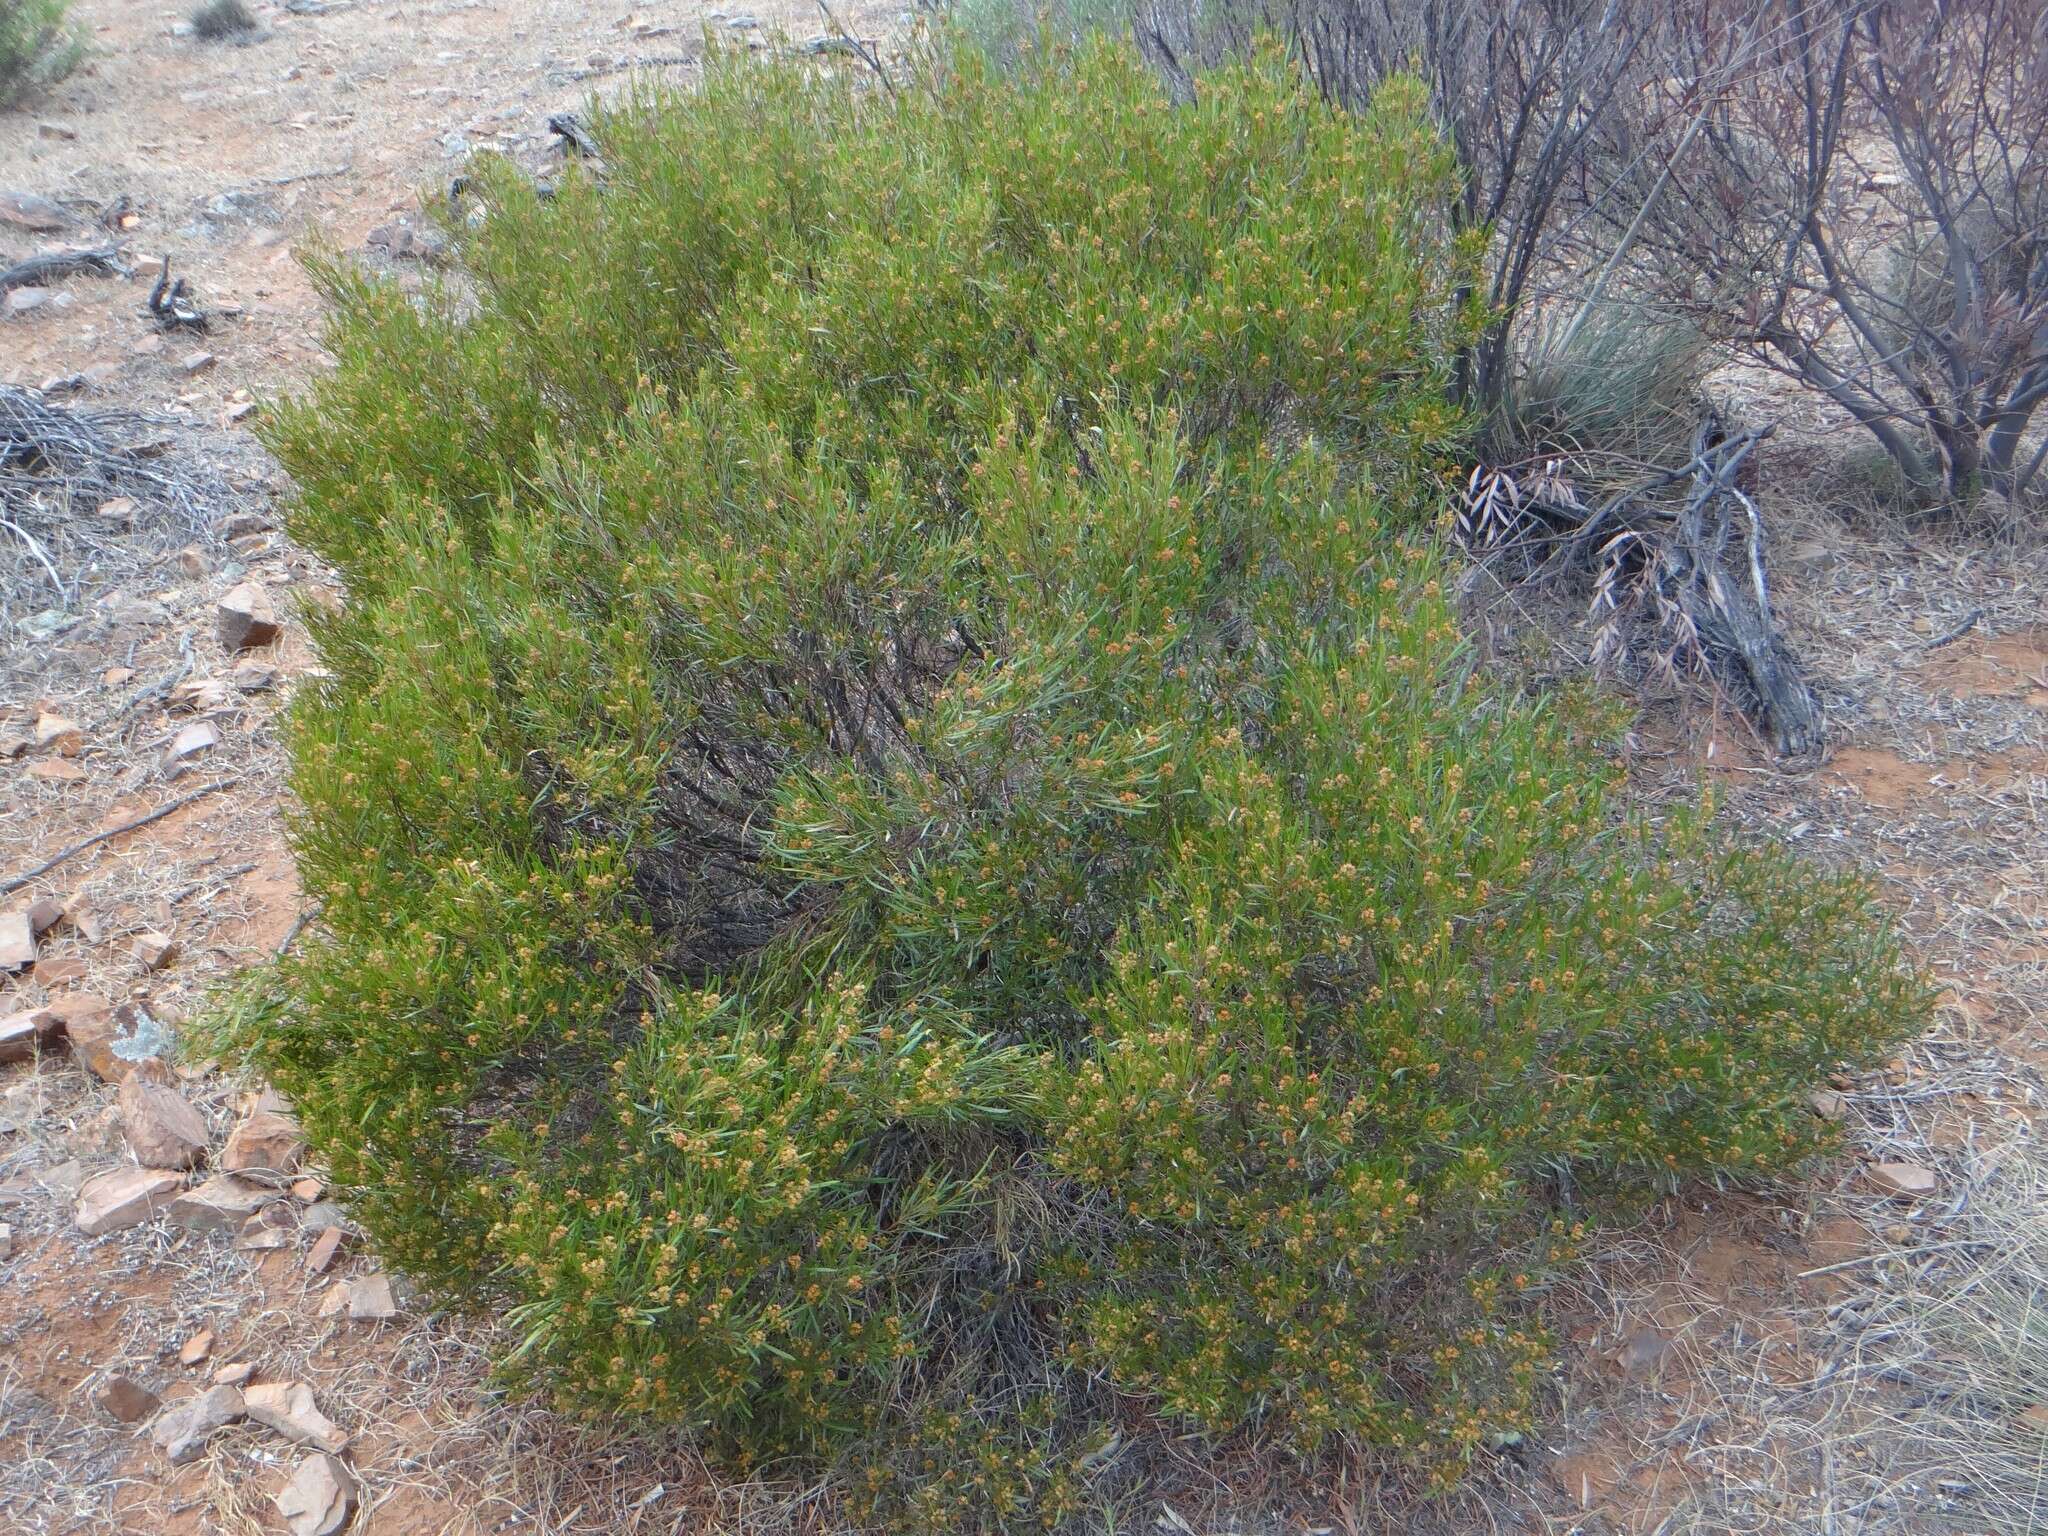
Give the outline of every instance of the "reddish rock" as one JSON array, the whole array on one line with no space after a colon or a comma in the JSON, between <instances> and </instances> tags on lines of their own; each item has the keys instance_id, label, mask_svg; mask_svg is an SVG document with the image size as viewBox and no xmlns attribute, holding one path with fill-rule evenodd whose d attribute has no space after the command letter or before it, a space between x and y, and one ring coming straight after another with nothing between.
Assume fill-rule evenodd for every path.
<instances>
[{"instance_id":1,"label":"reddish rock","mask_svg":"<svg viewBox=\"0 0 2048 1536\"><path fill-rule=\"evenodd\" d=\"M264 1107L269 1102L282 1102L267 1095L231 1133L223 1150L221 1165L228 1172L251 1172L291 1173L298 1167L304 1151L303 1137L295 1120L282 1110Z\"/></svg>"},{"instance_id":2,"label":"reddish rock","mask_svg":"<svg viewBox=\"0 0 2048 1536\"><path fill-rule=\"evenodd\" d=\"M0 1064L29 1059L47 1046L61 1028L61 1022L50 1008L37 1008L0 1018Z\"/></svg>"},{"instance_id":3,"label":"reddish rock","mask_svg":"<svg viewBox=\"0 0 2048 1536\"><path fill-rule=\"evenodd\" d=\"M313 1274L323 1274L331 1267L337 1256L345 1235L344 1228L333 1226L322 1231L308 1250L305 1261L307 1267Z\"/></svg>"},{"instance_id":4,"label":"reddish rock","mask_svg":"<svg viewBox=\"0 0 2048 1536\"><path fill-rule=\"evenodd\" d=\"M156 1412L161 1405L158 1396L126 1376L114 1376L103 1382L95 1395L95 1400L101 1408L124 1425L139 1423Z\"/></svg>"}]
</instances>

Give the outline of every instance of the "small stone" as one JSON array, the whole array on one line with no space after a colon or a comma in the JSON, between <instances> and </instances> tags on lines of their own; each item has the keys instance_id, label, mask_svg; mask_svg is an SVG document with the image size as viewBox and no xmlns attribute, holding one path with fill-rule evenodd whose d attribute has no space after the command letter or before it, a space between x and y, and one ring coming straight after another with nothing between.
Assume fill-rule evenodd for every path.
<instances>
[{"instance_id":1,"label":"small stone","mask_svg":"<svg viewBox=\"0 0 2048 1536\"><path fill-rule=\"evenodd\" d=\"M1868 1177L1875 1186L1887 1195L1898 1198L1917 1199L1932 1195L1937 1190L1937 1178L1932 1170L1916 1164L1889 1162L1874 1165L1867 1170Z\"/></svg>"},{"instance_id":2,"label":"small stone","mask_svg":"<svg viewBox=\"0 0 2048 1536\"><path fill-rule=\"evenodd\" d=\"M181 1364L188 1367L203 1363L210 1356L216 1337L216 1332L211 1328L203 1328L183 1342L177 1355Z\"/></svg>"},{"instance_id":3,"label":"small stone","mask_svg":"<svg viewBox=\"0 0 2048 1536\"><path fill-rule=\"evenodd\" d=\"M238 423L252 417L258 411L258 403L253 400L240 400L229 403L224 414L227 423Z\"/></svg>"},{"instance_id":4,"label":"small stone","mask_svg":"<svg viewBox=\"0 0 2048 1536\"><path fill-rule=\"evenodd\" d=\"M106 923L104 917L82 899L74 898L66 904L64 917L84 940L92 944L99 944L106 937Z\"/></svg>"},{"instance_id":5,"label":"small stone","mask_svg":"<svg viewBox=\"0 0 2048 1536\"><path fill-rule=\"evenodd\" d=\"M0 735L0 760L12 761L24 755L30 749L31 741L29 737L19 732L10 732Z\"/></svg>"},{"instance_id":6,"label":"small stone","mask_svg":"<svg viewBox=\"0 0 2048 1536\"><path fill-rule=\"evenodd\" d=\"M251 1215L276 1198L272 1191L227 1174L218 1174L178 1197L169 1208L172 1222L196 1231L238 1232Z\"/></svg>"},{"instance_id":7,"label":"small stone","mask_svg":"<svg viewBox=\"0 0 2048 1536\"><path fill-rule=\"evenodd\" d=\"M30 1059L46 1046L59 1027L56 1017L50 1008L39 1008L13 1014L0 1019L0 1064Z\"/></svg>"},{"instance_id":8,"label":"small stone","mask_svg":"<svg viewBox=\"0 0 2048 1536\"><path fill-rule=\"evenodd\" d=\"M1831 1090L1818 1090L1808 1095L1808 1104L1813 1113L1820 1118L1832 1121L1838 1121L1844 1118L1847 1110L1847 1099L1841 1094Z\"/></svg>"},{"instance_id":9,"label":"small stone","mask_svg":"<svg viewBox=\"0 0 2048 1536\"><path fill-rule=\"evenodd\" d=\"M243 1394L233 1386L215 1386L166 1410L157 1419L151 1431L152 1440L173 1464L182 1464L195 1459L212 1433L245 1417Z\"/></svg>"},{"instance_id":10,"label":"small stone","mask_svg":"<svg viewBox=\"0 0 2048 1536\"><path fill-rule=\"evenodd\" d=\"M255 1367L252 1362L238 1361L224 1364L213 1373L213 1380L216 1384L243 1387L253 1376Z\"/></svg>"},{"instance_id":11,"label":"small stone","mask_svg":"<svg viewBox=\"0 0 2048 1536\"><path fill-rule=\"evenodd\" d=\"M135 937L132 953L146 971L154 972L161 969L175 956L177 947L175 941L168 936L154 931L146 931Z\"/></svg>"},{"instance_id":12,"label":"small stone","mask_svg":"<svg viewBox=\"0 0 2048 1536\"><path fill-rule=\"evenodd\" d=\"M222 708L228 701L227 687L218 678L206 677L182 682L171 689L167 701L173 710L192 713L206 713Z\"/></svg>"},{"instance_id":13,"label":"small stone","mask_svg":"<svg viewBox=\"0 0 2048 1536\"><path fill-rule=\"evenodd\" d=\"M309 1271L315 1274L324 1274L334 1263L345 1237L345 1230L338 1226L327 1228L319 1234L307 1252L305 1263Z\"/></svg>"},{"instance_id":14,"label":"small stone","mask_svg":"<svg viewBox=\"0 0 2048 1536\"><path fill-rule=\"evenodd\" d=\"M243 582L221 597L217 607L217 632L224 647L231 651L261 646L275 640L280 630L274 606L265 590L256 582Z\"/></svg>"},{"instance_id":15,"label":"small stone","mask_svg":"<svg viewBox=\"0 0 2048 1536\"><path fill-rule=\"evenodd\" d=\"M174 737L165 755L165 763L180 761L203 753L218 745L220 739L218 730L208 722L199 721L185 727Z\"/></svg>"},{"instance_id":16,"label":"small stone","mask_svg":"<svg viewBox=\"0 0 2048 1536\"><path fill-rule=\"evenodd\" d=\"M66 903L62 897L46 896L32 903L26 911L32 932L39 936L53 927L65 915Z\"/></svg>"},{"instance_id":17,"label":"small stone","mask_svg":"<svg viewBox=\"0 0 2048 1536\"><path fill-rule=\"evenodd\" d=\"M121 1169L87 1180L78 1190L75 1218L78 1228L89 1237L144 1224L158 1211L171 1206L184 1180L176 1172L138 1167Z\"/></svg>"},{"instance_id":18,"label":"small stone","mask_svg":"<svg viewBox=\"0 0 2048 1536\"><path fill-rule=\"evenodd\" d=\"M196 546L186 546L178 551L177 559L180 570L189 579L197 580L202 579L210 573L211 563L205 553Z\"/></svg>"},{"instance_id":19,"label":"small stone","mask_svg":"<svg viewBox=\"0 0 2048 1536\"><path fill-rule=\"evenodd\" d=\"M301 1225L308 1230L318 1232L333 1228L344 1228L347 1218L340 1206L330 1200L321 1200L308 1207L302 1214Z\"/></svg>"},{"instance_id":20,"label":"small stone","mask_svg":"<svg viewBox=\"0 0 2048 1536\"><path fill-rule=\"evenodd\" d=\"M133 668L122 666L106 669L102 674L102 681L105 686L114 687L122 686L133 680L137 673Z\"/></svg>"},{"instance_id":21,"label":"small stone","mask_svg":"<svg viewBox=\"0 0 2048 1536\"><path fill-rule=\"evenodd\" d=\"M27 771L30 776L40 781L52 783L74 783L82 781L88 776L85 769L75 762L59 758L38 760L31 764Z\"/></svg>"},{"instance_id":22,"label":"small stone","mask_svg":"<svg viewBox=\"0 0 2048 1536\"><path fill-rule=\"evenodd\" d=\"M223 1151L220 1165L228 1172L258 1171L289 1174L298 1167L304 1151L303 1138L296 1121L287 1114L259 1105L231 1132Z\"/></svg>"},{"instance_id":23,"label":"small stone","mask_svg":"<svg viewBox=\"0 0 2048 1536\"><path fill-rule=\"evenodd\" d=\"M38 948L28 913L21 911L0 915L0 971L20 970L34 964L38 955Z\"/></svg>"},{"instance_id":24,"label":"small stone","mask_svg":"<svg viewBox=\"0 0 2048 1536\"><path fill-rule=\"evenodd\" d=\"M231 673L231 681L236 688L244 693L268 691L275 686L277 669L252 658L246 658L236 663Z\"/></svg>"},{"instance_id":25,"label":"small stone","mask_svg":"<svg viewBox=\"0 0 2048 1536\"><path fill-rule=\"evenodd\" d=\"M318 1410L310 1386L303 1382L263 1384L249 1388L244 1395L247 1416L297 1442L337 1454L346 1447L350 1437Z\"/></svg>"},{"instance_id":26,"label":"small stone","mask_svg":"<svg viewBox=\"0 0 2048 1536\"><path fill-rule=\"evenodd\" d=\"M154 1414L161 1405L159 1397L126 1376L115 1376L105 1380L94 1396L99 1406L119 1422L126 1424L138 1423Z\"/></svg>"},{"instance_id":27,"label":"small stone","mask_svg":"<svg viewBox=\"0 0 2048 1536\"><path fill-rule=\"evenodd\" d=\"M151 1074L135 1069L121 1084L118 1099L124 1134L137 1159L143 1166L167 1169L190 1169L203 1160L208 1144L207 1127L202 1117L174 1086L151 1080Z\"/></svg>"},{"instance_id":28,"label":"small stone","mask_svg":"<svg viewBox=\"0 0 2048 1536\"><path fill-rule=\"evenodd\" d=\"M187 354L181 358L178 365L181 372L188 376L194 376L214 366L217 360L214 354L201 350Z\"/></svg>"},{"instance_id":29,"label":"small stone","mask_svg":"<svg viewBox=\"0 0 2048 1536\"><path fill-rule=\"evenodd\" d=\"M319 1200L326 1190L324 1184L320 1179L308 1176L294 1181L289 1188L292 1196L303 1203L310 1204Z\"/></svg>"},{"instance_id":30,"label":"small stone","mask_svg":"<svg viewBox=\"0 0 2048 1536\"><path fill-rule=\"evenodd\" d=\"M82 749L83 737L81 729L72 721L53 712L46 711L38 714L33 727L33 741L36 748L49 750L66 757L77 756Z\"/></svg>"},{"instance_id":31,"label":"small stone","mask_svg":"<svg viewBox=\"0 0 2048 1536\"><path fill-rule=\"evenodd\" d=\"M23 315L36 311L49 303L50 293L43 288L21 287L8 293L6 301L7 312L11 315Z\"/></svg>"},{"instance_id":32,"label":"small stone","mask_svg":"<svg viewBox=\"0 0 2048 1536\"><path fill-rule=\"evenodd\" d=\"M110 499L99 504L96 510L98 517L107 521L122 524L132 524L136 509L134 498L123 496Z\"/></svg>"},{"instance_id":33,"label":"small stone","mask_svg":"<svg viewBox=\"0 0 2048 1536\"><path fill-rule=\"evenodd\" d=\"M260 1211L247 1218L233 1245L238 1251L255 1252L274 1251L288 1246L291 1241L290 1232L267 1219L267 1211Z\"/></svg>"},{"instance_id":34,"label":"small stone","mask_svg":"<svg viewBox=\"0 0 2048 1536\"><path fill-rule=\"evenodd\" d=\"M324 1293L318 1309L318 1316L324 1318L340 1315L346 1312L349 1300L349 1283L345 1281L337 1281Z\"/></svg>"},{"instance_id":35,"label":"small stone","mask_svg":"<svg viewBox=\"0 0 2048 1536\"><path fill-rule=\"evenodd\" d=\"M303 1459L288 1482L273 1497L293 1536L337 1536L348 1524L356 1510L357 1496L355 1481L345 1465L331 1453L319 1451Z\"/></svg>"},{"instance_id":36,"label":"small stone","mask_svg":"<svg viewBox=\"0 0 2048 1536\"><path fill-rule=\"evenodd\" d=\"M382 1321L396 1317L398 1311L388 1276L376 1273L348 1281L347 1314L352 1321Z\"/></svg>"},{"instance_id":37,"label":"small stone","mask_svg":"<svg viewBox=\"0 0 2048 1536\"><path fill-rule=\"evenodd\" d=\"M217 531L224 539L265 532L269 526L268 521L258 513L241 512L228 515L217 524Z\"/></svg>"},{"instance_id":38,"label":"small stone","mask_svg":"<svg viewBox=\"0 0 2048 1536\"><path fill-rule=\"evenodd\" d=\"M13 1251L13 1230L10 1224L0 1222L0 1260L11 1258Z\"/></svg>"}]
</instances>

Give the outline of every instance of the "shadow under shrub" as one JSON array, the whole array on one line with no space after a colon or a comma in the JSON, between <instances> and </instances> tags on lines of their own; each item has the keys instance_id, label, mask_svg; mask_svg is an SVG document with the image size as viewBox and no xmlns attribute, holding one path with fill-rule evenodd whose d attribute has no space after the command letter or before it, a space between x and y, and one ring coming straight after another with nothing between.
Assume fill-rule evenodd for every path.
<instances>
[{"instance_id":1,"label":"shadow under shrub","mask_svg":"<svg viewBox=\"0 0 2048 1536\"><path fill-rule=\"evenodd\" d=\"M220 1033L283 1087L382 1249L446 1295L517 1326L506 1369L571 1406L701 1425L739 1461L791 1452L834 1459L899 1528L1055 1523L1131 1474L1133 1416L1378 1447L1446 1475L1526 1416L1545 1350L1531 1301L1582 1223L1646 1179L1780 1167L1821 1143L1802 1090L1905 1028L1918 997L1862 887L1714 843L1694 817L1655 831L1617 813L1588 705L1514 698L1482 682L1459 643L1427 535L1455 419L1442 403L1466 256L1440 233L1450 166L1404 82L1357 116L1329 110L1270 54L1205 79L1193 106L1171 108L1139 61L1106 44L1036 58L1012 79L928 65L890 95L791 67L713 60L701 93L636 99L595 121L606 178L571 172L551 199L488 163L452 232L466 288L424 298L330 265L332 375L269 429L301 492L292 529L347 577L347 608L314 621L324 665L291 713L301 870L324 927Z\"/></svg>"}]
</instances>

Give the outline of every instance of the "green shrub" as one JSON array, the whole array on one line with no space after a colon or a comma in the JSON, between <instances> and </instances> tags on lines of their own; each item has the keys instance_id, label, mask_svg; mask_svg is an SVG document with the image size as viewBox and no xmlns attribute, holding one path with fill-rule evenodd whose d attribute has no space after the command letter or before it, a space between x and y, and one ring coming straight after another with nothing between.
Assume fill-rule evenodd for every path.
<instances>
[{"instance_id":1,"label":"green shrub","mask_svg":"<svg viewBox=\"0 0 2048 1536\"><path fill-rule=\"evenodd\" d=\"M11 106L31 90L63 78L75 67L84 50L68 25L69 0L0 0L0 107Z\"/></svg>"},{"instance_id":2,"label":"green shrub","mask_svg":"<svg viewBox=\"0 0 2048 1536\"><path fill-rule=\"evenodd\" d=\"M1689 818L1660 834L1617 815L1589 707L1510 698L1471 675L1428 539L1455 421L1442 402L1468 256L1440 236L1449 165L1405 82L1356 117L1327 109L1271 53L1211 78L1179 109L1128 52L1100 43L996 79L969 57L877 91L790 66L713 60L698 94L641 97L593 120L607 169L540 196L505 165L482 165L451 228L462 284L416 298L338 265L323 267L337 370L268 429L301 492L292 529L347 577L346 609L314 620L325 665L292 708L299 862L325 929L215 1033L289 1092L357 1214L392 1258L459 1303L503 1311L520 1335L506 1369L567 1405L704 1425L734 1456L837 1455L898 1529L1057 1522L1118 1466L1108 1426L1132 1398L1195 1428L1370 1443L1446 1472L1525 1417L1544 1354L1532 1298L1605 1193L1683 1173L1772 1169L1820 1144L1802 1086L1897 1034L1917 995L1861 888L1717 845Z\"/></svg>"}]
</instances>

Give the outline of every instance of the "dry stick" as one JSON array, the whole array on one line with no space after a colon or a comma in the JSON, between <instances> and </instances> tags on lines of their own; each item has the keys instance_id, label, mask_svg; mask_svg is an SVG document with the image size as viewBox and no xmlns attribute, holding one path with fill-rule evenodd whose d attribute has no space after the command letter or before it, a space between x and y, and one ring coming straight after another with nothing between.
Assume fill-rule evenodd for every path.
<instances>
[{"instance_id":1,"label":"dry stick","mask_svg":"<svg viewBox=\"0 0 2048 1536\"><path fill-rule=\"evenodd\" d=\"M287 953L302 932L323 911L323 903L316 901L312 906L301 911L277 947L276 954L280 958Z\"/></svg>"},{"instance_id":2,"label":"dry stick","mask_svg":"<svg viewBox=\"0 0 2048 1536\"><path fill-rule=\"evenodd\" d=\"M85 850L128 832L153 823L210 794L229 787L237 781L223 778L204 786L141 816L110 829L92 835L63 850L49 859L0 885L0 896L11 893Z\"/></svg>"}]
</instances>

